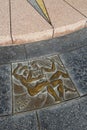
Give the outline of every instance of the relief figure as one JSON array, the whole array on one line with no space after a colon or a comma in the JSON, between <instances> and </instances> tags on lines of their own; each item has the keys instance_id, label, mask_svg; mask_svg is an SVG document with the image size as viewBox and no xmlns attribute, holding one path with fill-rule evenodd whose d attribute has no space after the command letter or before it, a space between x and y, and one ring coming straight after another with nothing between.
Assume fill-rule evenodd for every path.
<instances>
[{"instance_id":1,"label":"relief figure","mask_svg":"<svg viewBox=\"0 0 87 130\"><path fill-rule=\"evenodd\" d=\"M60 101L62 97L63 99L64 95L64 87L62 79L60 79L60 76L64 78L69 78L69 75L65 72L63 72L59 70L56 71L56 68L55 63L53 59L50 59L50 61L52 64L51 68L41 67L39 67L37 63L34 61L31 66L34 68L38 69L36 70L40 70L42 71L42 75L36 76L38 77L33 77L32 74L32 70L31 70L26 66L22 66L22 64L18 64L16 68L13 71L13 75L16 79L20 81L23 86L26 87L28 92L30 96L34 96L38 94L40 92L45 88L47 88L47 92L53 97L55 101ZM44 72L46 73L47 72L53 72L53 75L48 79L45 78L45 81L41 80L45 77ZM20 73L23 69L24 71L23 70L23 74L19 75L17 72L19 71ZM31 86L33 85L30 83L34 82L35 80L36 82L35 86ZM57 87L57 92L58 90L59 96L56 92L54 88ZM69 91L72 91L71 87ZM40 80L41 82L38 81ZM67 85L66 88L67 90Z\"/></svg>"}]
</instances>

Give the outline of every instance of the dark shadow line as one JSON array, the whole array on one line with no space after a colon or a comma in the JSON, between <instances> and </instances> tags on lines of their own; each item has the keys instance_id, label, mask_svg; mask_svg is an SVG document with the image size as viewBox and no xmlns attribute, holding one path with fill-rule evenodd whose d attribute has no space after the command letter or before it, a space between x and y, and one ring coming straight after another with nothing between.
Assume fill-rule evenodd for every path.
<instances>
[{"instance_id":1,"label":"dark shadow line","mask_svg":"<svg viewBox=\"0 0 87 130\"><path fill-rule=\"evenodd\" d=\"M11 0L9 0L9 12L10 24L10 34L12 42L13 45L13 41L12 30L12 19L11 14L12 16L11 11Z\"/></svg>"},{"instance_id":2,"label":"dark shadow line","mask_svg":"<svg viewBox=\"0 0 87 130\"><path fill-rule=\"evenodd\" d=\"M75 10L86 18L87 18L87 16L81 12L68 2L65 0L63 0L63 1Z\"/></svg>"},{"instance_id":3,"label":"dark shadow line","mask_svg":"<svg viewBox=\"0 0 87 130\"><path fill-rule=\"evenodd\" d=\"M36 116L37 120L38 130L41 130L40 125L40 123L37 111L36 112Z\"/></svg>"}]
</instances>

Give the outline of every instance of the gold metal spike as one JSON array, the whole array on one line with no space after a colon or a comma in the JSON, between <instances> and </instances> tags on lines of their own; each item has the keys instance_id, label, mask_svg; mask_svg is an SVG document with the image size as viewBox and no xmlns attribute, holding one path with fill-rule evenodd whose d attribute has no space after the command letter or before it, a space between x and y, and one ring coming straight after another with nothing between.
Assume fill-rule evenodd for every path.
<instances>
[{"instance_id":1,"label":"gold metal spike","mask_svg":"<svg viewBox=\"0 0 87 130\"><path fill-rule=\"evenodd\" d=\"M48 20L48 22L52 23L50 21L50 20L47 10L43 1L44 0L36 0L36 1L40 7L44 14Z\"/></svg>"}]
</instances>

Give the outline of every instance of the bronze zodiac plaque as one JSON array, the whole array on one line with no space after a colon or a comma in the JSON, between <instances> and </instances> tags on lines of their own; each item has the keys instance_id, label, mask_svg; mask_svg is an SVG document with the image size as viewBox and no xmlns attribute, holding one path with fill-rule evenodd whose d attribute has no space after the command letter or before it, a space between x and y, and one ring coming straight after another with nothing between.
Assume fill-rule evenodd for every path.
<instances>
[{"instance_id":1,"label":"bronze zodiac plaque","mask_svg":"<svg viewBox=\"0 0 87 130\"><path fill-rule=\"evenodd\" d=\"M74 98L78 96L78 93L67 72L66 71L62 63L57 55L55 55L53 56L43 57L38 59L27 61L28 62L14 63L12 65L12 72L13 90L13 101L14 107L13 105L14 111L14 113L30 110L34 110L35 109L40 108L54 104L59 103L65 100L68 100Z\"/></svg>"}]
</instances>

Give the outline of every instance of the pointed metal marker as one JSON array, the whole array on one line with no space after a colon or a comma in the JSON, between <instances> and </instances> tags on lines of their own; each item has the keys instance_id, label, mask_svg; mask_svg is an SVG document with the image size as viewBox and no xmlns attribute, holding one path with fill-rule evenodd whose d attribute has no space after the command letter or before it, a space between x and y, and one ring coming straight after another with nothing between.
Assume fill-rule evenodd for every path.
<instances>
[{"instance_id":1,"label":"pointed metal marker","mask_svg":"<svg viewBox=\"0 0 87 130\"><path fill-rule=\"evenodd\" d=\"M49 18L47 10L43 1L44 0L36 0L36 1L40 7L47 18L49 21Z\"/></svg>"},{"instance_id":2,"label":"pointed metal marker","mask_svg":"<svg viewBox=\"0 0 87 130\"><path fill-rule=\"evenodd\" d=\"M27 0L34 8L48 23L51 23L47 12L44 4L42 0Z\"/></svg>"}]
</instances>

